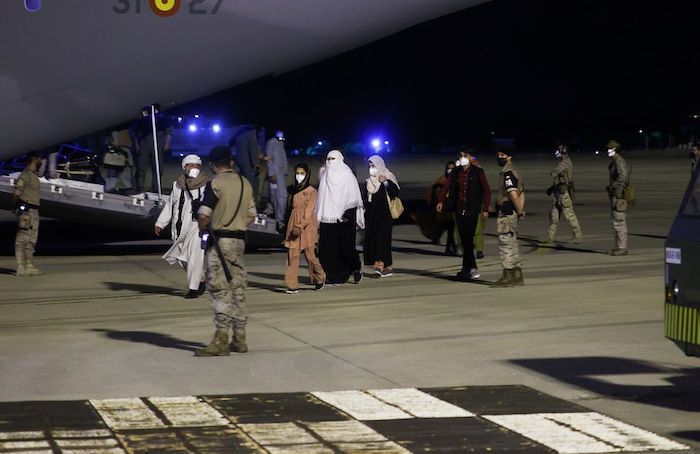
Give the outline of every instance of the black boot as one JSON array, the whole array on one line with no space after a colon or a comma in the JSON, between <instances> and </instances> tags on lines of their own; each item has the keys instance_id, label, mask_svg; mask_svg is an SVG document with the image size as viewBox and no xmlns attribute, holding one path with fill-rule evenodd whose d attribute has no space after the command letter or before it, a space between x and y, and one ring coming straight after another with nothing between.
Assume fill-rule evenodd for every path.
<instances>
[{"instance_id":1,"label":"black boot","mask_svg":"<svg viewBox=\"0 0 700 454\"><path fill-rule=\"evenodd\" d=\"M512 281L513 285L524 285L524 281L522 269L520 267L516 267L512 270L513 272L513 277Z\"/></svg>"},{"instance_id":2,"label":"black boot","mask_svg":"<svg viewBox=\"0 0 700 454\"><path fill-rule=\"evenodd\" d=\"M514 269L505 269L504 267L502 275L499 279L490 285L490 287L498 288L503 287L512 287L515 285L513 281L514 279Z\"/></svg>"}]
</instances>

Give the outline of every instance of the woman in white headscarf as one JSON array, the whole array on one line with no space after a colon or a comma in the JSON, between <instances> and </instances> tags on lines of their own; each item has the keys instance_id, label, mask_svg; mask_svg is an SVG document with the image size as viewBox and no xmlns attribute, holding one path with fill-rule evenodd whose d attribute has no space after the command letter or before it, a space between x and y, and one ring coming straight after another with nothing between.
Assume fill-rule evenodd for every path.
<instances>
[{"instance_id":1,"label":"woman in white headscarf","mask_svg":"<svg viewBox=\"0 0 700 454\"><path fill-rule=\"evenodd\" d=\"M365 205L366 209L365 220L366 225L364 247L364 265L372 266L374 273L380 277L392 276L393 272L392 267L393 263L391 250L392 240L392 232L394 221L390 212L388 200L398 197L400 187L394 174L388 170L383 159L377 155L368 158L369 176L366 180L367 197Z\"/></svg>"},{"instance_id":2,"label":"woman in white headscarf","mask_svg":"<svg viewBox=\"0 0 700 454\"><path fill-rule=\"evenodd\" d=\"M317 216L320 226L319 249L319 258L322 266L326 273L327 282L333 284L341 284L346 282L352 274L355 283L359 283L362 278L361 263L355 245L356 227L364 228L363 202L357 179L345 162L343 156L339 150L333 150L328 153L326 161L325 171L321 174L318 193Z\"/></svg>"}]
</instances>

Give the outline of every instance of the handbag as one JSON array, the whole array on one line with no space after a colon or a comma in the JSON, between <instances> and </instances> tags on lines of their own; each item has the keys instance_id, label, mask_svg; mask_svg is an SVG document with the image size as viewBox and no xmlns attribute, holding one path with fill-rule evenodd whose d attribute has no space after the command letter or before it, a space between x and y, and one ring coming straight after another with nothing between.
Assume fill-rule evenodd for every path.
<instances>
[{"instance_id":1,"label":"handbag","mask_svg":"<svg viewBox=\"0 0 700 454\"><path fill-rule=\"evenodd\" d=\"M125 167L127 163L126 155L119 149L110 145L105 153L103 158L103 162L105 166L121 168Z\"/></svg>"},{"instance_id":2,"label":"handbag","mask_svg":"<svg viewBox=\"0 0 700 454\"><path fill-rule=\"evenodd\" d=\"M387 198L389 209L392 219L398 219L404 211L404 207L402 202L400 198L398 197L391 199L387 193Z\"/></svg>"}]
</instances>

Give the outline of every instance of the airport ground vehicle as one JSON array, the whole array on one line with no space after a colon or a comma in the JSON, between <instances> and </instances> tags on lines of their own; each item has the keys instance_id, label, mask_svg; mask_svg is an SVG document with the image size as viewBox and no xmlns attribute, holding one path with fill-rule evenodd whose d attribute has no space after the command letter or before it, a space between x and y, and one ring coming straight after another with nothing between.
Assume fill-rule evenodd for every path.
<instances>
[{"instance_id":1,"label":"airport ground vehicle","mask_svg":"<svg viewBox=\"0 0 700 454\"><path fill-rule=\"evenodd\" d=\"M700 164L695 169L665 244L665 286L664 325L665 337L676 343L687 356L700 356L700 280L697 273L700 268Z\"/></svg>"}]
</instances>

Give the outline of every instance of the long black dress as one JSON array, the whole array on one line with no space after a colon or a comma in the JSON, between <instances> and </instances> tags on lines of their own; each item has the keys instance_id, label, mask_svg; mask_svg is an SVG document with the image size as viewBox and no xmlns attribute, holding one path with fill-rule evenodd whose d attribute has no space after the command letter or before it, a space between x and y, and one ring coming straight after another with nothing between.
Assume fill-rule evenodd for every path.
<instances>
[{"instance_id":1,"label":"long black dress","mask_svg":"<svg viewBox=\"0 0 700 454\"><path fill-rule=\"evenodd\" d=\"M393 263L391 250L392 242L392 232L394 221L391 215L387 198L387 193L392 200L399 195L399 189L396 184L389 180L385 180L387 184L382 184L377 192L372 195L372 201L368 201L368 193L365 191L365 229L364 252L364 261L365 265L374 265L375 262L380 261L384 263L384 267L390 267Z\"/></svg>"},{"instance_id":2,"label":"long black dress","mask_svg":"<svg viewBox=\"0 0 700 454\"><path fill-rule=\"evenodd\" d=\"M345 211L343 218L348 222L328 223L320 222L319 243L319 259L326 274L326 279L329 284L344 284L354 272L361 269L361 265L356 247L356 207Z\"/></svg>"}]
</instances>

